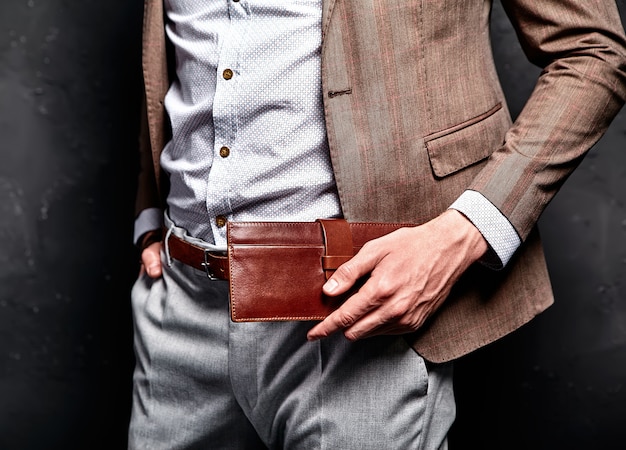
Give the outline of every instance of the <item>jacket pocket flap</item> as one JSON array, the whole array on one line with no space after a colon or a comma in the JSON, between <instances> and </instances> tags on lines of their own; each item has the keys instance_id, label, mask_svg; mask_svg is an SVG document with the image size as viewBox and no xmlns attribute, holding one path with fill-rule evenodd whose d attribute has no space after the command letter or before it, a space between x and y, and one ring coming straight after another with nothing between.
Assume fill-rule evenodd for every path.
<instances>
[{"instance_id":1,"label":"jacket pocket flap","mask_svg":"<svg viewBox=\"0 0 626 450\"><path fill-rule=\"evenodd\" d=\"M492 108L482 114L445 130L431 134L425 137L425 144L434 174L438 177L445 177L486 158L503 144L505 134L511 124L510 118L500 102Z\"/></svg>"}]
</instances>

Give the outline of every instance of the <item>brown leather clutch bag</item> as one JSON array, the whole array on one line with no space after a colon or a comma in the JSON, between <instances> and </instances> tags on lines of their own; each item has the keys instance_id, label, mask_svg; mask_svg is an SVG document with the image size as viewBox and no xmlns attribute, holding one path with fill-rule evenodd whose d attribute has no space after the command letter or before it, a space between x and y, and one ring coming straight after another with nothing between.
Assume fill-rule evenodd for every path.
<instances>
[{"instance_id":1,"label":"brown leather clutch bag","mask_svg":"<svg viewBox=\"0 0 626 450\"><path fill-rule=\"evenodd\" d=\"M323 294L322 287L325 282L340 265L355 255L367 241L380 237L402 227L414 226L414 224L348 222L342 219L321 219L315 222L228 222L228 258L230 277L230 308L232 320L236 322L259 321L321 320L338 307L351 293L336 297L329 297Z\"/></svg>"}]
</instances>

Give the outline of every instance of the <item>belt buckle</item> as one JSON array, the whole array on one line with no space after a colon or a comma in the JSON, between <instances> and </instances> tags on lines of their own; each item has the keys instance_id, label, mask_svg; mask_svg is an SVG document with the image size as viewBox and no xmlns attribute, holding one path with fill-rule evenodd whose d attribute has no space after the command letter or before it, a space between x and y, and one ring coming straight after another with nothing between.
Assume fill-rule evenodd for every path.
<instances>
[{"instance_id":1,"label":"belt buckle","mask_svg":"<svg viewBox=\"0 0 626 450\"><path fill-rule=\"evenodd\" d=\"M201 264L204 268L208 278L213 281L216 281L222 279L215 275L215 273L211 267L208 257L211 253L207 248L203 252L204 256L204 260Z\"/></svg>"}]
</instances>

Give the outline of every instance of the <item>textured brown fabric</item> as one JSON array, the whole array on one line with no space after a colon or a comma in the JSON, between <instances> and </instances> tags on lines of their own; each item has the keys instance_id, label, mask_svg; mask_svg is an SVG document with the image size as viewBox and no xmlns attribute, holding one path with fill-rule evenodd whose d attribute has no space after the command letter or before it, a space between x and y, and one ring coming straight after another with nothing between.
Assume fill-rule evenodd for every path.
<instances>
[{"instance_id":1,"label":"textured brown fabric","mask_svg":"<svg viewBox=\"0 0 626 450\"><path fill-rule=\"evenodd\" d=\"M458 0L453 3L434 0L391 2L380 0L325 0L323 14L322 80L330 152L344 215L348 220L422 223L440 214L468 187L482 193L507 216L525 243L506 269L496 273L480 267L471 268L433 319L412 338L415 349L432 362L457 358L516 329L553 303L551 290L539 239L534 226L544 208L588 149L598 140L626 99L626 43L615 3L609 0L502 0L530 60L544 68L535 90L516 123L512 124L493 62L488 30L491 0ZM144 34L144 74L150 139L143 139L143 167L138 204L142 208L159 205L156 186L159 182L158 158L168 131L162 103L168 84L161 0L146 0ZM151 161L154 175L145 174Z\"/></svg>"},{"instance_id":2,"label":"textured brown fabric","mask_svg":"<svg viewBox=\"0 0 626 450\"><path fill-rule=\"evenodd\" d=\"M145 1L144 10L144 22L142 52L143 77L145 101L142 110L142 123L140 141L140 168L136 206L137 214L146 208L163 206L164 198L161 187L163 183L159 160L161 152L165 144L168 135L169 127L164 108L164 100L169 84L169 80L167 68L163 4L161 0Z\"/></svg>"}]
</instances>

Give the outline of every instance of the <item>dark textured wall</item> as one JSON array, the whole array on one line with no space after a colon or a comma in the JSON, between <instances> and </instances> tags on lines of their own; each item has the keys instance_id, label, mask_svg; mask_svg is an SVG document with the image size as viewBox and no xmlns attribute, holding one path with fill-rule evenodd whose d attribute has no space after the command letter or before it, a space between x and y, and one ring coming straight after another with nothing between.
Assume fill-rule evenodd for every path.
<instances>
[{"instance_id":1,"label":"dark textured wall","mask_svg":"<svg viewBox=\"0 0 626 450\"><path fill-rule=\"evenodd\" d=\"M119 2L84 0L2 0L0 7L0 449L51 449L124 448L132 368L131 329L128 289L136 270L137 256L129 244L131 238L133 177L139 109L139 69L142 2L138 0Z\"/></svg>"},{"instance_id":2,"label":"dark textured wall","mask_svg":"<svg viewBox=\"0 0 626 450\"><path fill-rule=\"evenodd\" d=\"M87 0L2 0L0 11L0 449L43 449L124 448L129 409L132 366L132 333L128 293L137 269L137 253L130 247L139 90L141 0L114 2ZM549 207L540 223L557 300L555 306L521 331L457 363L458 420L451 438L455 448L495 449L605 448L626 438L626 286L626 124L624 111ZM504 14L497 8L494 15L495 54L513 115L520 111L539 71L526 63ZM619 0L620 10L626 14L626 2Z\"/></svg>"},{"instance_id":3,"label":"dark textured wall","mask_svg":"<svg viewBox=\"0 0 626 450\"><path fill-rule=\"evenodd\" d=\"M456 367L459 416L453 436L455 448L500 449L580 449L622 448L626 439L626 263L626 110L622 110L603 139L593 148L544 213L540 225L555 295L555 305L527 326L499 342L459 362ZM520 50L514 33L498 3L493 16L494 51L501 79L514 116L520 112L534 85L538 70L528 64ZM618 0L623 23L626 16L626 1Z\"/></svg>"}]
</instances>

